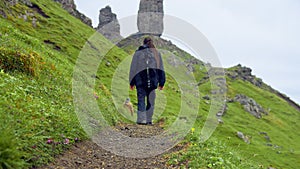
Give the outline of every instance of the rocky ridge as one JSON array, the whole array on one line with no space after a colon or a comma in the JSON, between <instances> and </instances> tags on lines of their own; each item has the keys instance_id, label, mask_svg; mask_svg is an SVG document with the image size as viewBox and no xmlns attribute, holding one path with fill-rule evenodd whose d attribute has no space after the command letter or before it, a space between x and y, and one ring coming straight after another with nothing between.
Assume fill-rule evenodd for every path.
<instances>
[{"instance_id":1,"label":"rocky ridge","mask_svg":"<svg viewBox=\"0 0 300 169\"><path fill-rule=\"evenodd\" d=\"M261 79L257 78L256 77L252 75L252 69L241 65L239 64L238 64L233 71L227 71L227 75L232 79L241 79L245 81L248 81L256 86L261 87L262 87L263 83L263 81Z\"/></svg>"},{"instance_id":2,"label":"rocky ridge","mask_svg":"<svg viewBox=\"0 0 300 169\"><path fill-rule=\"evenodd\" d=\"M72 15L77 18L81 20L84 23L91 27L92 27L92 23L91 19L87 17L76 9L76 4L75 6L74 0L54 0L54 1L59 3L63 5L61 6Z\"/></svg>"},{"instance_id":3,"label":"rocky ridge","mask_svg":"<svg viewBox=\"0 0 300 169\"><path fill-rule=\"evenodd\" d=\"M91 27L92 27L92 23L91 19L87 17L76 9L76 4L75 6L74 0L52 0L59 3L60 3L64 9L70 13L70 14L79 19L84 23ZM41 9L37 5L33 3L29 0L8 0L4 2L5 6L8 7L13 6L19 3L25 4L27 6L37 11L38 12L45 17L47 18L46 14L45 16L41 13ZM0 10L0 16L7 18L7 13L5 13L1 8ZM25 19L23 20L27 20L27 16L28 18L31 14L29 12L28 16L27 14L20 16L21 17ZM35 21L34 20L33 25L35 25Z\"/></svg>"},{"instance_id":4,"label":"rocky ridge","mask_svg":"<svg viewBox=\"0 0 300 169\"><path fill-rule=\"evenodd\" d=\"M274 89L268 85L263 82L262 79L255 77L257 76L252 75L252 69L239 64L236 66L232 68L234 69L226 71L226 75L230 78L234 80L239 79L244 80L242 81L247 81L258 87L269 91L275 94L286 101L292 106L298 110L300 111L300 105L295 102L289 98L289 97L282 93Z\"/></svg>"}]
</instances>

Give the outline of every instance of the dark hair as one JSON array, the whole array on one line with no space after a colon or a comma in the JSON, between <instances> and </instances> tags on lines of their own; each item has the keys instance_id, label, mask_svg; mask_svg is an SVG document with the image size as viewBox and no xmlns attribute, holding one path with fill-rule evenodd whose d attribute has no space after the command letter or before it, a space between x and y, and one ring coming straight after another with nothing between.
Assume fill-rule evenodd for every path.
<instances>
[{"instance_id":1,"label":"dark hair","mask_svg":"<svg viewBox=\"0 0 300 169\"><path fill-rule=\"evenodd\" d=\"M150 37L146 37L143 42L145 44L149 44L147 43L152 42L152 39Z\"/></svg>"},{"instance_id":2,"label":"dark hair","mask_svg":"<svg viewBox=\"0 0 300 169\"><path fill-rule=\"evenodd\" d=\"M149 37L147 37L145 38L143 43L145 44L143 45L148 45L151 50L154 54L156 62L157 62L157 67L159 70L160 66L160 61L158 52L154 44L153 45L153 40Z\"/></svg>"}]
</instances>

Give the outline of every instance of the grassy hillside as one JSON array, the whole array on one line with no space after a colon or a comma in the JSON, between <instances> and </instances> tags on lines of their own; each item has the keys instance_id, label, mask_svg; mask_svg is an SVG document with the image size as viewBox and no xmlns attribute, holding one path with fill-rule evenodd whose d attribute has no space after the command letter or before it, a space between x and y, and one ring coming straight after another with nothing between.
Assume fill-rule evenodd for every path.
<instances>
[{"instance_id":1,"label":"grassy hillside","mask_svg":"<svg viewBox=\"0 0 300 169\"><path fill-rule=\"evenodd\" d=\"M46 15L40 15L41 11L37 11L21 4L10 6L4 1L0 1L1 8L6 12L7 18L0 17L0 77L0 82L1 86L0 95L0 130L1 134L0 141L0 168L25 168L31 166L37 166L53 160L55 154L61 153L65 149L78 140L82 140L88 138L80 126L74 111L72 92L72 74L75 62L80 51L86 41L94 32L94 30L85 25L62 9L59 4L52 1L44 0L33 1L31 3L35 3L42 11ZM28 14L27 21L19 16ZM33 18L37 18L36 27L32 23ZM106 39L101 37L100 41L107 43Z\"/></svg>"},{"instance_id":2,"label":"grassy hillside","mask_svg":"<svg viewBox=\"0 0 300 169\"><path fill-rule=\"evenodd\" d=\"M207 142L203 143L199 140L199 134L203 126L210 108L211 101L203 99L200 102L200 108L198 116L191 133L185 139L188 143L188 148L181 151L170 156L170 163L194 168L266 168L272 166L276 168L296 168L300 167L299 154L300 147L297 141L300 136L297 130L300 126L297 122L300 118L299 111L284 98L280 97L273 89L271 90L264 84L260 87L253 84L248 81L239 79L233 79L226 76L227 85L227 100L234 100L235 95L242 94L253 99L267 111L269 115L264 115L260 120L246 111L240 103L236 101L229 101L226 103L227 107L225 114L222 118L224 122L218 126L211 138ZM196 79L199 83L199 90L202 97L207 95L212 98L211 90L212 88L210 80L204 80L207 75L207 72L203 63L199 62L193 65L194 69L193 73ZM237 133L239 131L250 137L250 144L245 143L242 139L238 138ZM132 44L127 42L120 46L130 53L133 51ZM163 41L158 40L157 45L162 49L170 51ZM183 60L189 63L191 57L187 53ZM174 96L167 88L167 99ZM237 68L229 68L224 71L231 72ZM167 114L166 119L173 115L166 110ZM168 83L172 86L177 84L169 80ZM266 140L265 135L260 133L266 133L270 141ZM165 58L169 58L171 54L164 54ZM130 40L134 43L139 40Z\"/></svg>"},{"instance_id":3,"label":"grassy hillside","mask_svg":"<svg viewBox=\"0 0 300 169\"><path fill-rule=\"evenodd\" d=\"M94 35L95 31L63 10L58 3L48 0L31 0L38 8L30 8L21 4L10 6L4 1L0 1L0 7L6 14L6 18L0 16L0 98L0 168L25 168L42 165L52 160L57 155L74 143L89 137L82 129L75 113L75 106L73 102L72 83L74 67L78 57L85 56L93 61L102 60L95 74L87 74L88 78L93 79L89 83L95 82L94 88L88 87L86 94L96 100L105 119L111 126L121 122L133 123L135 118L130 116L114 105L114 101L119 104L127 93L133 101L136 105L135 91L127 92L128 88L127 79L128 68L132 54L142 39L132 39L127 42L119 45L123 50L117 47L112 48L105 53L100 52L112 45L100 35ZM298 110L291 106L283 99L272 93L243 80L234 80L227 77L228 98L232 99L238 94L243 94L253 99L265 109L270 111L259 120L244 110L241 104L235 101L226 103L228 108L223 118L224 124L220 124L210 139L203 144L199 139L199 134L204 124L210 108L210 100L201 99L198 116L193 127L181 144L185 145L184 150L167 156L170 160L170 166L179 166L195 168L266 168L270 166L277 168L300 168L300 147L297 143L300 138L298 130L300 117ZM166 86L164 91L158 94L158 108L163 107L155 115L155 122L164 119L166 129L176 120L181 104L180 100L182 95L179 84L174 74L168 73ZM174 69L169 60L171 56L175 55L183 65L177 69L182 71L178 75L183 81L186 77L181 73L186 71L185 65L190 62L193 57L162 40L157 39L159 48L164 50L163 55L165 66L169 70ZM194 70L189 74L194 75L196 83L201 82L199 86L200 98L207 95L211 96L211 84L209 80L204 80L207 74L204 64L199 61L193 64ZM237 130L251 137L251 143L247 144L236 136ZM261 132L266 132L271 139L268 143ZM101 115L96 113L90 115L96 119ZM88 45L88 50L83 53L82 48ZM90 39L93 34L95 39ZM26 19L20 17L26 15ZM32 23L36 18L36 24Z\"/></svg>"}]
</instances>

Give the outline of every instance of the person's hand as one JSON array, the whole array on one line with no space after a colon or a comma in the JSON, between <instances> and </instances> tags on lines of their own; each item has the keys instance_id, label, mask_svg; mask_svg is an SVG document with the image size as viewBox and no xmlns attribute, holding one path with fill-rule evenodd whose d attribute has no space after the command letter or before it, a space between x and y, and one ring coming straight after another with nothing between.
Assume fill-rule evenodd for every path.
<instances>
[{"instance_id":1,"label":"person's hand","mask_svg":"<svg viewBox=\"0 0 300 169\"><path fill-rule=\"evenodd\" d=\"M130 90L134 90L135 86L130 86Z\"/></svg>"},{"instance_id":2,"label":"person's hand","mask_svg":"<svg viewBox=\"0 0 300 169\"><path fill-rule=\"evenodd\" d=\"M164 86L159 86L158 88L159 90L163 90L164 88Z\"/></svg>"}]
</instances>

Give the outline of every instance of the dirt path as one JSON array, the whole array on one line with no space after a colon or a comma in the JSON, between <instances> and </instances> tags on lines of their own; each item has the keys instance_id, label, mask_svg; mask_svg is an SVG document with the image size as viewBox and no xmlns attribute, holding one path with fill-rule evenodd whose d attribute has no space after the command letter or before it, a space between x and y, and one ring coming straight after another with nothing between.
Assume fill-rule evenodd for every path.
<instances>
[{"instance_id":1,"label":"dirt path","mask_svg":"<svg viewBox=\"0 0 300 169\"><path fill-rule=\"evenodd\" d=\"M168 160L165 154L177 151L182 148L180 146L176 146L164 154L153 157L145 158L133 158L118 156L110 152L105 150L92 141L85 141L75 145L68 151L64 154L60 156L51 164L41 168L54 169L73 169L77 168L86 169L100 169L104 168L119 169L124 169L131 168L129 169L146 168L150 169L159 168L177 168L174 166L170 166L167 162ZM121 132L121 133L130 137L149 137L159 135L163 130L158 123L152 126L132 125L123 124L116 127L117 130Z\"/></svg>"}]
</instances>

